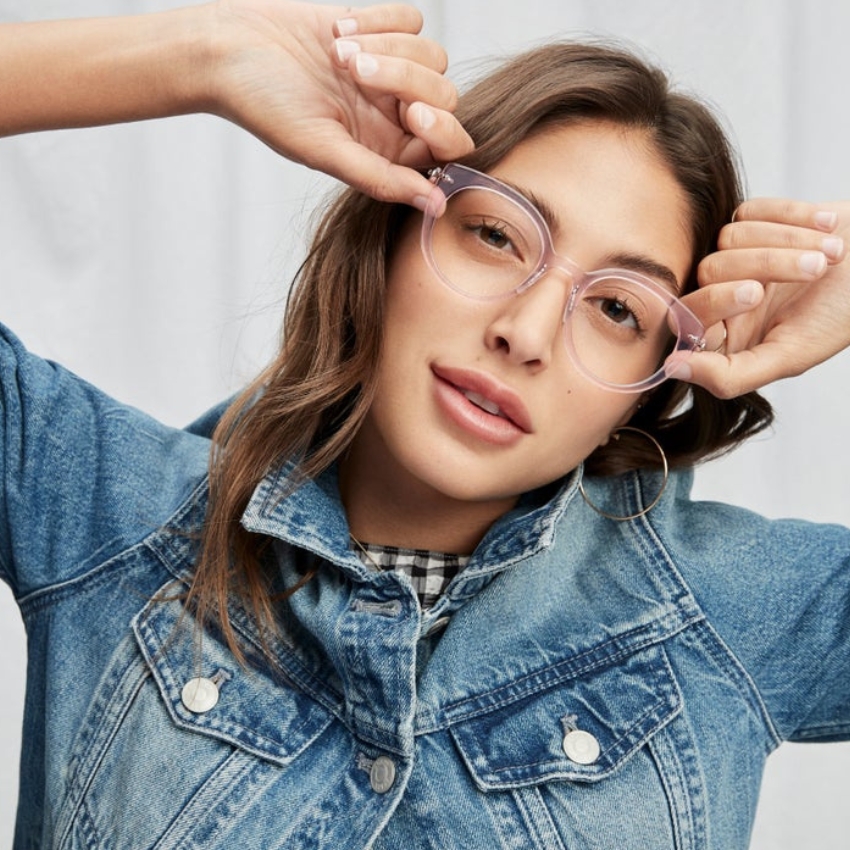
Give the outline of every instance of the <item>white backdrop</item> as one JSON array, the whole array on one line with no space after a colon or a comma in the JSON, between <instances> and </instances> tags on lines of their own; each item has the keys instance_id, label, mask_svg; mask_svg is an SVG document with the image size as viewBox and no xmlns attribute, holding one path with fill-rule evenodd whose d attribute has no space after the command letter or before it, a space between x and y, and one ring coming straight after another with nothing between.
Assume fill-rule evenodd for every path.
<instances>
[{"instance_id":1,"label":"white backdrop","mask_svg":"<svg viewBox=\"0 0 850 850\"><path fill-rule=\"evenodd\" d=\"M110 392L174 424L184 424L247 380L275 344L281 302L299 257L311 208L331 182L282 161L254 140L222 122L203 116L133 126L35 135L0 142L0 315L35 351L58 360ZM809 199L850 198L849 112L845 107L846 33L850 32L850 5L842 0L570 0L420 0L429 33L449 47L453 78L460 83L477 68L474 61L546 39L594 34L627 39L657 59L685 87L700 92L724 114L742 153L751 194L789 195ZM847 523L850 519L850 488L844 444L850 424L850 355L846 354L805 376L769 389L779 415L775 431L698 474L698 494L750 506L771 516L792 515ZM785 747L770 762L752 846L758 850L810 847L846 850L850 824L847 796L850 745ZM0 607L0 846L11 845L25 658L23 629L8 592L1 588ZM146 11L173 5L166 0L0 0L0 21Z\"/></svg>"}]
</instances>

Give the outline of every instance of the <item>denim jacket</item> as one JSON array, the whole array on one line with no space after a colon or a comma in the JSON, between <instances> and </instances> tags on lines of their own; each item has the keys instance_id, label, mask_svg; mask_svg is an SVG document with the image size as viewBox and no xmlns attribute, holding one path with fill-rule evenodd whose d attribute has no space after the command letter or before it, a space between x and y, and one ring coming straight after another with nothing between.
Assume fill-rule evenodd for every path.
<instances>
[{"instance_id":1,"label":"denim jacket","mask_svg":"<svg viewBox=\"0 0 850 850\"><path fill-rule=\"evenodd\" d=\"M194 430L173 430L109 398L59 367L27 354L9 332L0 334L0 477L0 572L16 594L28 632L29 662L16 850L172 850L176 848L447 850L454 848L608 848L644 850L747 847L764 760L782 740L834 740L850 734L850 531L792 521L771 522L737 508L689 500L690 475L673 475L661 502L642 518L617 524L594 513L578 495L575 477L527 498L493 527L438 603L424 615L406 576L369 570L352 550L333 471L285 495L291 471L285 465L261 482L243 518L246 528L274 539L275 575L287 587L316 565L317 575L280 607L281 634L268 639L271 661L262 653L263 637L238 607L231 613L248 665L240 665L214 628L200 636L178 598L191 574L204 507L208 439ZM642 473L585 482L593 501L614 513L631 514L658 491L658 475Z\"/></svg>"}]
</instances>

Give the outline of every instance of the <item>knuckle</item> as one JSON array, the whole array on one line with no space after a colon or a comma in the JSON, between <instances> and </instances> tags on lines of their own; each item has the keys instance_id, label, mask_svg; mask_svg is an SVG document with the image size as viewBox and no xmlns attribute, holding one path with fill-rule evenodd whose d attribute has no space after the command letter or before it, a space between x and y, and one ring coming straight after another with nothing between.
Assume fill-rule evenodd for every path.
<instances>
[{"instance_id":1,"label":"knuckle","mask_svg":"<svg viewBox=\"0 0 850 850\"><path fill-rule=\"evenodd\" d=\"M403 62L399 63L394 63L395 73L395 78L394 82L397 93L402 94L411 92L416 81L416 70L414 65L408 62Z\"/></svg>"},{"instance_id":2,"label":"knuckle","mask_svg":"<svg viewBox=\"0 0 850 850\"><path fill-rule=\"evenodd\" d=\"M700 286L704 286L720 279L721 258L715 252L702 259L697 268L697 278Z\"/></svg>"},{"instance_id":3,"label":"knuckle","mask_svg":"<svg viewBox=\"0 0 850 850\"><path fill-rule=\"evenodd\" d=\"M801 217L801 208L803 205L790 199L782 199L779 204L778 217L781 221L792 222L799 220Z\"/></svg>"},{"instance_id":4,"label":"knuckle","mask_svg":"<svg viewBox=\"0 0 850 850\"><path fill-rule=\"evenodd\" d=\"M751 218L751 209L756 202L751 200L745 200L737 207L733 215L732 222L739 222Z\"/></svg>"},{"instance_id":5,"label":"knuckle","mask_svg":"<svg viewBox=\"0 0 850 850\"><path fill-rule=\"evenodd\" d=\"M755 275L756 279L764 280L768 280L773 276L774 260L774 253L771 249L762 247L755 250L753 258L753 268L756 273Z\"/></svg>"},{"instance_id":6,"label":"knuckle","mask_svg":"<svg viewBox=\"0 0 850 850\"><path fill-rule=\"evenodd\" d=\"M377 9L384 27L408 32L418 33L423 25L423 15L416 7L406 4L388 4Z\"/></svg>"},{"instance_id":7,"label":"knuckle","mask_svg":"<svg viewBox=\"0 0 850 850\"><path fill-rule=\"evenodd\" d=\"M440 74L444 74L448 68L448 55L445 49L435 42L430 42L432 52L433 66Z\"/></svg>"},{"instance_id":8,"label":"knuckle","mask_svg":"<svg viewBox=\"0 0 850 850\"><path fill-rule=\"evenodd\" d=\"M717 242L719 249L724 250L737 248L742 246L744 242L745 227L739 224L726 224L720 231Z\"/></svg>"},{"instance_id":9,"label":"knuckle","mask_svg":"<svg viewBox=\"0 0 850 850\"><path fill-rule=\"evenodd\" d=\"M730 400L743 394L749 390L733 373L727 371L727 373L721 376L713 376L713 380L707 383L706 388L713 395L719 399L724 400Z\"/></svg>"},{"instance_id":10,"label":"knuckle","mask_svg":"<svg viewBox=\"0 0 850 850\"><path fill-rule=\"evenodd\" d=\"M441 102L444 108L452 113L456 109L458 102L458 95L456 87L451 82L442 77L444 90Z\"/></svg>"}]
</instances>

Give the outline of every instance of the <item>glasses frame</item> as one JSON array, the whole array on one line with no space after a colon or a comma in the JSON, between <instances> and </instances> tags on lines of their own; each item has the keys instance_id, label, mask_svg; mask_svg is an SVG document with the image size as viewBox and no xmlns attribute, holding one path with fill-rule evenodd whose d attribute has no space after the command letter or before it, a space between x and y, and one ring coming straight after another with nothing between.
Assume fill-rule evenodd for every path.
<instances>
[{"instance_id":1,"label":"glasses frame","mask_svg":"<svg viewBox=\"0 0 850 850\"><path fill-rule=\"evenodd\" d=\"M560 269L570 277L572 286L562 319L566 347L573 363L582 374L598 385L614 392L633 393L644 392L657 386L672 375L679 364L693 353L702 351L706 348L705 328L693 312L665 287L643 274L627 269L613 268L585 271L571 259L555 251L550 230L540 212L528 198L494 177L458 163L450 163L428 172L434 186L426 204L421 230L421 250L428 266L446 286L467 298L480 301L495 301L517 296L528 290L551 270ZM475 296L463 291L444 275L434 258L432 238L434 226L448 199L457 193L470 188L491 191L514 203L525 212L537 230L542 250L536 266L529 276L510 292L494 296ZM631 282L658 297L672 314L677 327L676 344L657 371L644 380L629 384L616 384L601 379L586 368L577 354L572 336L570 319L584 292L597 281L612 276Z\"/></svg>"}]
</instances>

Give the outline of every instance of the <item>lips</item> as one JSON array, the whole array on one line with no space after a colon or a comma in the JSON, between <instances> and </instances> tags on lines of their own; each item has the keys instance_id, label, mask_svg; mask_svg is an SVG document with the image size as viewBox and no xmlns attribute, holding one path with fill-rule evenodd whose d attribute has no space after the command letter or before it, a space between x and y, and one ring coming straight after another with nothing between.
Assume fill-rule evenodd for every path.
<instances>
[{"instance_id":1,"label":"lips","mask_svg":"<svg viewBox=\"0 0 850 850\"><path fill-rule=\"evenodd\" d=\"M438 382L438 395L445 408L457 423L491 442L506 443L533 432L530 414L522 400L516 392L486 372L432 365L432 370Z\"/></svg>"},{"instance_id":2,"label":"lips","mask_svg":"<svg viewBox=\"0 0 850 850\"><path fill-rule=\"evenodd\" d=\"M468 400L483 410L491 414L505 418L497 404L496 404L480 394L472 391L460 389L461 391Z\"/></svg>"}]
</instances>

